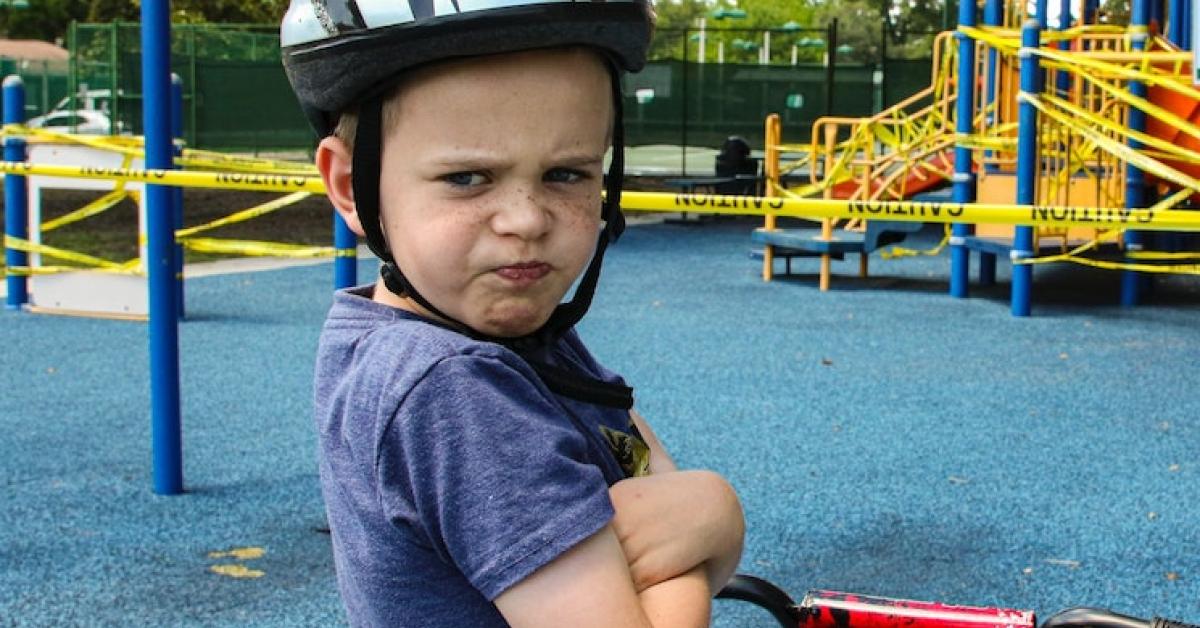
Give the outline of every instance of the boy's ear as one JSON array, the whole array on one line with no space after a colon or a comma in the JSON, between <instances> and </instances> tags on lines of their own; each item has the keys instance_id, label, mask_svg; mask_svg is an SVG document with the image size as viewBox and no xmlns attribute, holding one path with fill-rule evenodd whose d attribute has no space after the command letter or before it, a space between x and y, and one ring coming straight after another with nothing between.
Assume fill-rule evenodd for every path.
<instances>
[{"instance_id":1,"label":"boy's ear","mask_svg":"<svg viewBox=\"0 0 1200 628\"><path fill-rule=\"evenodd\" d=\"M352 176L352 150L339 138L330 135L322 140L317 149L315 162L323 180L328 198L335 209L345 221L351 230L359 236L365 236L356 208L353 191Z\"/></svg>"}]
</instances>

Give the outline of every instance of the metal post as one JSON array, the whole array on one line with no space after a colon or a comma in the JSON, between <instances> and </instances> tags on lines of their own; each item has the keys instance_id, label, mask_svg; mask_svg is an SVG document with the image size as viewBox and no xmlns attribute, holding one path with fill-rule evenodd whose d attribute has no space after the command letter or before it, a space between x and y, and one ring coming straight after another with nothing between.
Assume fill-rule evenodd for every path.
<instances>
[{"instance_id":1,"label":"metal post","mask_svg":"<svg viewBox=\"0 0 1200 628\"><path fill-rule=\"evenodd\" d=\"M973 129L975 78L975 41L960 31L955 33L959 47L958 88L956 107L956 135L960 138L970 135ZM950 291L951 297L964 298L968 295L970 253L964 239L972 234L972 226L964 223L955 223L952 227L951 240L951 270ZM972 151L961 139L956 142L955 153L955 172L953 176L953 201L960 203L974 202L976 197L975 178L972 167ZM974 27L976 23L976 4L971 0L964 0L960 2L959 27Z\"/></svg>"},{"instance_id":2,"label":"metal post","mask_svg":"<svg viewBox=\"0 0 1200 628\"><path fill-rule=\"evenodd\" d=\"M339 214L334 213L334 246L336 253L334 264L334 290L351 287L357 284L357 263L356 250L357 244L356 237Z\"/></svg>"},{"instance_id":3,"label":"metal post","mask_svg":"<svg viewBox=\"0 0 1200 628\"><path fill-rule=\"evenodd\" d=\"M998 76L1000 66L998 50L989 46L988 55L985 100L988 113L987 118L988 127L992 128L996 121L996 103ZM988 252L980 252L979 257L980 264L979 275L979 284L985 286L994 286L997 262L996 254ZM1004 0L987 0L984 12L984 23L989 26L999 27L1003 25ZM985 157L990 157L993 153L989 150L985 152Z\"/></svg>"},{"instance_id":4,"label":"metal post","mask_svg":"<svg viewBox=\"0 0 1200 628\"><path fill-rule=\"evenodd\" d=\"M121 116L121 104L118 96L120 81L120 70L121 66L119 62L120 38L120 30L122 22L118 20L112 26L109 45L109 60L110 94L111 112L109 134L114 135Z\"/></svg>"},{"instance_id":5,"label":"metal post","mask_svg":"<svg viewBox=\"0 0 1200 628\"><path fill-rule=\"evenodd\" d=\"M1094 24L1096 21L1096 17L1098 10L1099 0L1084 0L1083 15L1083 22L1087 25Z\"/></svg>"},{"instance_id":6,"label":"metal post","mask_svg":"<svg viewBox=\"0 0 1200 628\"><path fill-rule=\"evenodd\" d=\"M825 96L825 116L833 115L836 66L838 19L834 17L827 27L826 46L825 83L826 87Z\"/></svg>"},{"instance_id":7,"label":"metal post","mask_svg":"<svg viewBox=\"0 0 1200 628\"><path fill-rule=\"evenodd\" d=\"M1197 41L1200 37L1200 19L1196 14L1197 9L1194 4L1181 0L1183 17L1182 22L1186 25L1184 26L1183 39L1181 45L1184 50L1195 50L1197 45ZM1195 64L1192 69L1196 70ZM1190 23L1191 27L1187 27Z\"/></svg>"},{"instance_id":8,"label":"metal post","mask_svg":"<svg viewBox=\"0 0 1200 628\"><path fill-rule=\"evenodd\" d=\"M172 137L180 142L184 139L183 81L179 74L171 73L171 119ZM175 262L176 298L177 310L180 321L185 318L185 283L184 278L185 256L184 247L176 242L175 249ZM184 188L172 188L172 205L173 229L177 231L184 227ZM182 156L182 143L174 145L173 155Z\"/></svg>"},{"instance_id":9,"label":"metal post","mask_svg":"<svg viewBox=\"0 0 1200 628\"><path fill-rule=\"evenodd\" d=\"M985 101L988 112L987 117L989 128L995 123L996 119L995 105L996 97L997 76L999 65L998 51L993 47L988 46L988 54ZM988 26L998 27L1002 25L1004 8L1003 0L987 0L984 12L984 23ZM991 150L985 154L990 155Z\"/></svg>"},{"instance_id":10,"label":"metal post","mask_svg":"<svg viewBox=\"0 0 1200 628\"><path fill-rule=\"evenodd\" d=\"M1017 204L1036 205L1039 162L1038 129L1038 112L1028 98L1035 97L1042 92L1043 78L1038 58L1032 51L1040 47L1040 23L1036 20L1027 20L1022 29L1022 47L1019 53L1020 63L1020 77L1017 172ZM1010 257L1013 262L1011 293L1011 310L1013 316L1024 317L1031 314L1032 265L1015 263L1033 256L1033 228L1029 226L1017 226L1015 230L1013 248L1010 252Z\"/></svg>"},{"instance_id":11,"label":"metal post","mask_svg":"<svg viewBox=\"0 0 1200 628\"><path fill-rule=\"evenodd\" d=\"M166 495L183 493L182 450L179 375L178 318L176 306L172 188L156 185L147 185L148 254L147 259L149 298L149 344L151 389L153 486L156 493ZM173 169L170 106L169 0L143 0L141 8L142 30L143 117L147 169Z\"/></svg>"},{"instance_id":12,"label":"metal post","mask_svg":"<svg viewBox=\"0 0 1200 628\"><path fill-rule=\"evenodd\" d=\"M890 37L890 32L888 27L887 10L889 3L884 5L884 18L881 22L880 49L880 68L882 72L882 79L879 86L879 96L881 104L881 109L889 106L887 87L888 79L888 41Z\"/></svg>"},{"instance_id":13,"label":"metal post","mask_svg":"<svg viewBox=\"0 0 1200 628\"><path fill-rule=\"evenodd\" d=\"M1136 52L1143 51L1146 45L1150 8L1148 0L1133 0L1130 29L1132 50ZM1126 208L1141 208L1145 206L1145 175L1140 169L1129 163L1126 170ZM1137 305L1140 297L1141 274L1127 269L1122 274L1122 280L1120 301L1122 306L1131 307ZM1130 105L1128 117L1128 127L1133 132L1146 132L1146 112ZM1124 235L1125 249L1127 253L1139 252L1144 248L1143 234L1134 230L1127 230ZM1131 95L1143 99L1147 98L1148 90L1146 84L1140 81L1130 81L1129 88ZM1130 149L1139 150L1143 147L1141 143L1131 138L1129 142Z\"/></svg>"},{"instance_id":14,"label":"metal post","mask_svg":"<svg viewBox=\"0 0 1200 628\"><path fill-rule=\"evenodd\" d=\"M1048 9L1049 0L1036 0L1035 9L1035 17L1041 30L1049 28Z\"/></svg>"},{"instance_id":15,"label":"metal post","mask_svg":"<svg viewBox=\"0 0 1200 628\"><path fill-rule=\"evenodd\" d=\"M681 137L680 147L681 153L681 177L687 177L688 110L689 86L688 75L689 71L688 46L689 29L685 29L683 40L682 87L681 117L680 121Z\"/></svg>"},{"instance_id":16,"label":"metal post","mask_svg":"<svg viewBox=\"0 0 1200 628\"><path fill-rule=\"evenodd\" d=\"M28 239L28 194L27 181L24 176L4 175L5 229L6 237ZM10 270L7 276L7 287L6 308L16 310L22 308L28 301L26 277L11 271L14 267L25 267L28 263L27 253L6 247L6 266ZM3 79L3 124L22 124L26 121L25 112L25 90L22 78L14 74ZM8 137L4 143L4 159L9 162L26 162L26 144L24 138Z\"/></svg>"},{"instance_id":17,"label":"metal post","mask_svg":"<svg viewBox=\"0 0 1200 628\"><path fill-rule=\"evenodd\" d=\"M1059 5L1059 17L1057 30L1062 31L1070 30L1071 24L1071 0L1060 0ZM1060 69L1056 71L1056 77L1055 88L1060 98L1068 98L1071 86L1071 80L1068 72ZM1071 46L1069 41L1063 40L1057 43L1060 51L1069 51Z\"/></svg>"}]
</instances>

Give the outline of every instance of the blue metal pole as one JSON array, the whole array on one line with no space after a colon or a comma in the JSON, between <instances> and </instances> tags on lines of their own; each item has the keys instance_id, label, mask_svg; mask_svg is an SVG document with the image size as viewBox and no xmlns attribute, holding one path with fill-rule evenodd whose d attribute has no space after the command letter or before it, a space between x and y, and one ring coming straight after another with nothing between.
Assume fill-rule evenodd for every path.
<instances>
[{"instance_id":1,"label":"blue metal pole","mask_svg":"<svg viewBox=\"0 0 1200 628\"><path fill-rule=\"evenodd\" d=\"M1070 29L1072 21L1071 8L1071 0L1060 0L1059 11L1059 17L1057 30L1062 31ZM1058 95L1063 98L1067 98L1071 88L1071 81L1069 73L1063 70L1056 71L1056 83L1055 85ZM1064 40L1057 43L1060 51L1069 51L1071 46L1069 41Z\"/></svg>"},{"instance_id":2,"label":"blue metal pole","mask_svg":"<svg viewBox=\"0 0 1200 628\"><path fill-rule=\"evenodd\" d=\"M975 79L975 41L960 31L955 34L958 40L959 60L957 84L958 88L956 107L956 133L961 139L973 131ZM964 298L968 295L970 252L964 240L972 234L972 225L956 222L952 227L950 242L951 248L951 270L950 291L951 297ZM955 146L955 168L952 193L954 202L963 203L975 202L976 193L975 177L972 166L972 150L960 139ZM974 0L961 0L959 8L959 25L969 27L976 26L976 6Z\"/></svg>"},{"instance_id":3,"label":"blue metal pole","mask_svg":"<svg viewBox=\"0 0 1200 628\"><path fill-rule=\"evenodd\" d=\"M988 52L988 68L985 98L988 115L989 126L995 122L996 118L994 107L996 98L997 72L999 64L998 51L990 46ZM985 25L997 27L1002 25L1004 8L1002 0L987 0L984 12L984 21ZM987 156L991 154L991 150L986 152Z\"/></svg>"},{"instance_id":4,"label":"blue metal pole","mask_svg":"<svg viewBox=\"0 0 1200 628\"><path fill-rule=\"evenodd\" d=\"M1040 46L1040 23L1035 20L1028 20L1022 27L1022 48L1020 52L1020 86L1018 120L1017 204L1033 205L1037 203L1037 184L1039 159L1037 110L1026 98L1042 93L1043 79L1038 57L1031 52ZM1009 255L1013 261L1011 295L1011 310L1013 316L1024 317L1031 314L1032 265L1014 263L1033 256L1033 228L1029 226L1017 226L1015 230L1013 248Z\"/></svg>"},{"instance_id":5,"label":"blue metal pole","mask_svg":"<svg viewBox=\"0 0 1200 628\"><path fill-rule=\"evenodd\" d=\"M1049 28L1048 9L1049 0L1036 0L1035 9L1036 14L1035 17L1039 25L1039 29L1043 30Z\"/></svg>"},{"instance_id":6,"label":"blue metal pole","mask_svg":"<svg viewBox=\"0 0 1200 628\"><path fill-rule=\"evenodd\" d=\"M5 231L7 236L24 239L28 238L28 191L26 177L14 175L4 175ZM3 124L21 124L25 123L25 90L21 76L11 75L3 79ZM28 302L27 281L25 276L9 273L7 277L7 287L6 308L16 310L21 308ZM10 137L5 140L3 154L7 162L26 162L26 142L20 138ZM14 249L6 249L5 261L8 269L28 266L28 254Z\"/></svg>"},{"instance_id":7,"label":"blue metal pole","mask_svg":"<svg viewBox=\"0 0 1200 628\"><path fill-rule=\"evenodd\" d=\"M356 252L357 242L356 237L339 214L334 213L334 247L337 254L334 263L334 290L351 287L357 284L357 261ZM343 254L343 250L348 252Z\"/></svg>"},{"instance_id":8,"label":"blue metal pole","mask_svg":"<svg viewBox=\"0 0 1200 628\"><path fill-rule=\"evenodd\" d=\"M989 127L993 126L997 119L996 110L996 103L999 63L998 51L994 48L989 47L988 54L986 91L985 95ZM979 254L979 284L985 286L989 286L995 284L996 254L982 251ZM984 23L989 26L999 27L1003 25L1004 0L987 0L984 11ZM987 150L984 157L989 157L993 154L991 150ZM990 164L986 167L991 171L996 167Z\"/></svg>"},{"instance_id":9,"label":"blue metal pole","mask_svg":"<svg viewBox=\"0 0 1200 628\"><path fill-rule=\"evenodd\" d=\"M1144 51L1147 39L1150 8L1148 0L1133 0L1130 30L1131 34L1131 47L1133 51ZM1129 163L1126 172L1126 208L1141 208L1145 206L1145 178L1142 170ZM1137 305L1140 299L1141 278L1140 273L1127 270L1122 272L1122 278L1120 302L1122 306L1131 307ZM1142 132L1146 131L1146 113L1131 105L1128 116L1128 126L1131 131ZM1142 233L1127 229L1124 238L1126 252L1137 252L1142 250L1144 245ZM1149 93L1145 83L1138 81L1130 81L1129 88L1131 95L1145 99ZM1142 148L1142 144L1130 138L1129 147L1138 150Z\"/></svg>"},{"instance_id":10,"label":"blue metal pole","mask_svg":"<svg viewBox=\"0 0 1200 628\"><path fill-rule=\"evenodd\" d=\"M171 120L172 138L181 142L184 138L183 81L179 74L171 73ZM179 320L186 318L185 312L184 247L176 242L175 251L176 304ZM172 188L172 206L173 228L177 231L183 228L184 222L184 193L183 188ZM182 156L182 143L173 145L173 155Z\"/></svg>"},{"instance_id":11,"label":"blue metal pole","mask_svg":"<svg viewBox=\"0 0 1200 628\"><path fill-rule=\"evenodd\" d=\"M1194 50L1197 40L1200 36L1200 22L1197 22L1196 13L1196 7L1191 3L1185 0L1181 0L1183 19L1183 38L1180 46L1185 50Z\"/></svg>"},{"instance_id":12,"label":"blue metal pole","mask_svg":"<svg viewBox=\"0 0 1200 628\"><path fill-rule=\"evenodd\" d=\"M173 194L171 188L157 185L146 185L148 235L149 341L151 390L153 486L156 493L166 495L183 493L182 448L179 373L178 318L176 303ZM142 0L141 10L142 26L143 119L146 142L146 169L173 169L173 150L171 137L170 93L169 0Z\"/></svg>"},{"instance_id":13,"label":"blue metal pole","mask_svg":"<svg viewBox=\"0 0 1200 628\"><path fill-rule=\"evenodd\" d=\"M1096 20L1096 16L1099 5L1099 0L1084 0L1083 13L1083 20L1084 24L1094 24Z\"/></svg>"}]
</instances>

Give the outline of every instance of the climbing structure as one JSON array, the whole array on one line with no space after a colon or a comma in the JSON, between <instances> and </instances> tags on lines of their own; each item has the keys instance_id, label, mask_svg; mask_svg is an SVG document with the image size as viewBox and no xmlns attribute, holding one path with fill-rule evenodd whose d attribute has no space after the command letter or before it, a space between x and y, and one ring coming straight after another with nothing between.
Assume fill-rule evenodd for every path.
<instances>
[{"instance_id":1,"label":"climbing structure","mask_svg":"<svg viewBox=\"0 0 1200 628\"><path fill-rule=\"evenodd\" d=\"M1187 208L1200 190L1200 99L1181 22L1189 7L1181 0L1161 8L1169 38L1148 22L1148 3L1135 0L1133 26L1096 25L1093 1L1084 4L1084 15L1073 19L1064 1L1055 17L1042 0L1028 15L1024 3L989 0L984 10L985 25L977 26L970 4L960 16L960 28L936 37L931 87L872 117L860 119L824 118L814 123L809 145L783 145L778 123L767 122L768 162L769 193L787 197L898 200L925 193L938 186L953 182L955 201L1026 204L1053 207ZM1148 250L1156 244L1131 230L1034 229L1031 243L1018 242L1022 227L976 225L959 229L948 244L959 248L954 273L965 274L966 250L981 252L981 281L993 281L997 254L1009 257L1019 266L1068 261L1138 273L1183 272L1200 274L1194 262L1196 244L1187 238L1158 238L1179 251ZM826 222L808 238L814 242L836 241L868 228L863 224ZM772 259L786 237L770 220L755 238L767 246L763 276L770 280ZM1024 167L1033 177L1024 183L1029 198L1020 199L1018 174ZM808 172L803 185L784 185L787 173ZM828 287L829 255L822 257L822 288ZM1094 253L1107 246L1122 260L1101 259ZM1034 88L1021 86L1021 68L1027 67ZM1034 44L1023 43L1021 26L1033 31ZM1056 18L1057 28L1049 28L1039 14ZM1022 132L1031 139L1023 151L1018 149ZM1033 113L1022 122L1021 108ZM787 241L797 243L795 231Z\"/></svg>"}]
</instances>

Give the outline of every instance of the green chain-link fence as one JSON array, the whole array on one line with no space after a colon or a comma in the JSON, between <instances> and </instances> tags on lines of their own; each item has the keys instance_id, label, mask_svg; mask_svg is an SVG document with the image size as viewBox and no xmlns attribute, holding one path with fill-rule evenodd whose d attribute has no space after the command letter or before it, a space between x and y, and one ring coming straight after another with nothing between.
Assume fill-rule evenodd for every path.
<instances>
[{"instance_id":1,"label":"green chain-link fence","mask_svg":"<svg viewBox=\"0 0 1200 628\"><path fill-rule=\"evenodd\" d=\"M312 133L288 85L280 60L277 25L199 25L177 24L172 26L172 71L182 78L184 89L184 136L190 146L215 150L244 151L308 150L313 145ZM99 90L116 95L110 100L113 120L127 130L139 135L142 127L140 27L136 22L105 24L73 24L68 35L72 69L69 89L74 93Z\"/></svg>"},{"instance_id":2,"label":"green chain-link fence","mask_svg":"<svg viewBox=\"0 0 1200 628\"><path fill-rule=\"evenodd\" d=\"M26 105L25 110L26 118L37 116L48 111L60 102L68 93L68 69L66 63L45 61L34 61L0 58L0 78L16 74L22 78L26 91ZM0 93L0 106L4 98Z\"/></svg>"},{"instance_id":3,"label":"green chain-link fence","mask_svg":"<svg viewBox=\"0 0 1200 628\"><path fill-rule=\"evenodd\" d=\"M812 122L822 115L867 116L918 91L929 84L930 60L886 60L869 64L839 62L836 25L825 28L774 32L775 53L761 55L763 63L722 63L712 56L699 64L688 48L695 46L697 31L661 32L658 36L680 41L678 58L653 60L643 72L625 79L629 145L663 144L717 147L729 135L742 135L754 147L762 148L764 118L772 112L782 115L786 142L807 142ZM273 25L174 25L172 37L172 68L184 81L184 135L190 146L215 150L244 151L308 150L314 140L281 68L277 27ZM71 73L67 91L116 94L109 105L114 119L128 132L141 133L140 36L138 23L73 25L70 31ZM738 42L764 39L762 30L734 39L740 30L708 31L705 36ZM806 43L836 49L832 56L822 49L797 53Z\"/></svg>"}]
</instances>

